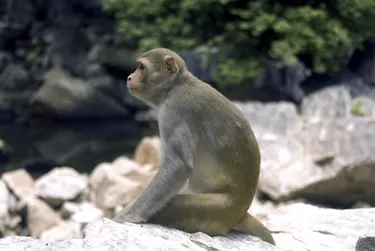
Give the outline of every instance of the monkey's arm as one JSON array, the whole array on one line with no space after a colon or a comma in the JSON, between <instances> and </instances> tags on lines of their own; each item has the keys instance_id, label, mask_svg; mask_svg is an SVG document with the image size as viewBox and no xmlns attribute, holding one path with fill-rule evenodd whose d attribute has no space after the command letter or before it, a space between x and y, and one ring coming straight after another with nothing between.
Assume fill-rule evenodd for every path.
<instances>
[{"instance_id":1,"label":"monkey's arm","mask_svg":"<svg viewBox=\"0 0 375 251\"><path fill-rule=\"evenodd\" d=\"M185 150L188 146L188 142L182 142L181 139L187 137L183 135L187 130L179 127L173 130L161 144L162 148L163 156L160 168L157 174L140 196L135 201L132 205L127 206L116 215L113 220L122 223L126 222L139 223L145 222L165 205L185 184L192 170L191 159Z\"/></svg>"}]
</instances>

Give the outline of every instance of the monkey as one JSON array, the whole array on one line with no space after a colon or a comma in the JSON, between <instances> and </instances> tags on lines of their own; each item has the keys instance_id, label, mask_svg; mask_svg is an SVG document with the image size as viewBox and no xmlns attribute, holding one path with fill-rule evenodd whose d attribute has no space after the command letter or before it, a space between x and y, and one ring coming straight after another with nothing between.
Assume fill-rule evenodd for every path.
<instances>
[{"instance_id":1,"label":"monkey","mask_svg":"<svg viewBox=\"0 0 375 251\"><path fill-rule=\"evenodd\" d=\"M230 230L238 231L255 236L271 244L276 245L271 232L258 220L247 212L255 195L260 173L260 153L259 146L251 127L244 115L232 102L212 86L196 77L190 72L182 58L175 52L167 48L155 48L139 55L136 60L137 66L135 72L129 75L126 82L129 93L155 109L156 109L160 141L160 166L157 173L142 193L131 203L127 205L114 216L113 220L120 223L153 223L181 230L189 233L202 232L212 236L226 236Z\"/></svg>"}]
</instances>

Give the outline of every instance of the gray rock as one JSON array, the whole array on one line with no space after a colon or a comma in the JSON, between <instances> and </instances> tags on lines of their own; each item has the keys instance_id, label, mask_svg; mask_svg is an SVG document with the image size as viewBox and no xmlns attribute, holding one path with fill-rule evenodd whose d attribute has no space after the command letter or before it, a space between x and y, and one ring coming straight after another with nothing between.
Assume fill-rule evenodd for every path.
<instances>
[{"instance_id":1,"label":"gray rock","mask_svg":"<svg viewBox=\"0 0 375 251\"><path fill-rule=\"evenodd\" d=\"M312 155L317 164L320 164L314 168L321 174L314 184L306 184L304 188L299 191L296 191L296 195L320 201L331 201L337 203L349 205L359 200L374 205L375 203L375 183L373 178L375 174L375 155L373 154L375 150L375 120L363 118L353 118L349 119L329 119L306 123L302 138L306 139L306 145L307 149Z\"/></svg>"},{"instance_id":2,"label":"gray rock","mask_svg":"<svg viewBox=\"0 0 375 251\"><path fill-rule=\"evenodd\" d=\"M3 71L6 67L11 61L12 59L12 55L6 52L0 51L0 72L4 72Z\"/></svg>"},{"instance_id":3,"label":"gray rock","mask_svg":"<svg viewBox=\"0 0 375 251\"><path fill-rule=\"evenodd\" d=\"M31 0L13 0L9 1L4 1L7 3L1 5L6 5L7 9L8 10L6 14L8 21L18 28L21 29L21 28L25 28L33 21L35 13L33 1Z\"/></svg>"},{"instance_id":4,"label":"gray rock","mask_svg":"<svg viewBox=\"0 0 375 251\"><path fill-rule=\"evenodd\" d=\"M33 250L42 251L77 251L75 250L84 251L111 251L130 250L134 251L155 250L173 250L177 251L184 250L195 251L213 250L222 251L233 250L274 251L280 251L284 250L271 245L262 241L258 238L249 235L245 235L237 233L232 233L227 237L211 237L202 233L189 234L184 232L155 225L147 224L122 224L116 223L108 219L102 219L88 225L85 230L84 239L71 239L63 241L53 242L46 242L28 237L8 237L0 239L0 251L8 251L6 250L19 251Z\"/></svg>"},{"instance_id":5,"label":"gray rock","mask_svg":"<svg viewBox=\"0 0 375 251\"><path fill-rule=\"evenodd\" d=\"M257 137L262 154L261 171L259 183L259 189L275 200L285 200L297 198L303 198L322 203L331 203L349 207L357 201L362 201L371 205L375 204L374 182L372 178L375 174L375 158L373 154L375 150L375 119L355 118L323 119L311 120L305 124L300 134L290 137L258 133Z\"/></svg>"},{"instance_id":6,"label":"gray rock","mask_svg":"<svg viewBox=\"0 0 375 251\"><path fill-rule=\"evenodd\" d=\"M29 73L22 65L14 63L10 63L1 71L0 72L0 90L2 91L13 92L20 92L30 88L31 84L31 79Z\"/></svg>"},{"instance_id":7,"label":"gray rock","mask_svg":"<svg viewBox=\"0 0 375 251\"><path fill-rule=\"evenodd\" d=\"M369 230L374 229L375 213L375 208L363 209L351 209L343 210L319 208L311 205L299 203L291 205L284 206L269 215L267 223L268 228L272 231L275 240L278 247L293 251L330 251L334 250L357 251L365 251L364 247L358 250L358 246L365 245L369 246L372 241L366 240L367 244L361 244L362 241L359 238L369 237ZM375 237L375 234L371 234L371 237Z\"/></svg>"},{"instance_id":8,"label":"gray rock","mask_svg":"<svg viewBox=\"0 0 375 251\"><path fill-rule=\"evenodd\" d=\"M46 73L45 79L45 83L35 94L32 99L35 109L41 109L42 112L48 111L60 118L98 118L121 117L126 117L128 113L127 109L115 97L108 93L107 89L108 83L106 79L101 82L88 82L68 76L66 72L58 69L54 69Z\"/></svg>"},{"instance_id":9,"label":"gray rock","mask_svg":"<svg viewBox=\"0 0 375 251\"><path fill-rule=\"evenodd\" d=\"M30 147L36 148L36 154L40 154L44 159L53 160L50 167L56 167L57 165L52 163L67 163L77 169L84 170L90 170L99 163L97 162L113 159L113 156L118 156L122 155L126 152L133 151L133 140L138 141L137 135L139 135L139 126L126 120L122 122L117 120L103 120L94 122L92 121L87 121L83 123L76 123L70 122L68 126L62 125L55 127L47 127L42 130L42 135L36 139L31 140L27 138L28 133L23 130L19 130L19 135L16 137L23 137L21 135L25 135L24 145L17 146L18 151L30 151ZM14 130L12 127L10 131Z\"/></svg>"},{"instance_id":10,"label":"gray rock","mask_svg":"<svg viewBox=\"0 0 375 251\"><path fill-rule=\"evenodd\" d=\"M91 43L86 35L84 31L73 25L67 25L65 26L61 26L59 30L54 34L49 50L51 58L52 64L55 67L61 67L68 70L78 76L84 76L88 62L87 55L91 47Z\"/></svg>"},{"instance_id":11,"label":"gray rock","mask_svg":"<svg viewBox=\"0 0 375 251\"><path fill-rule=\"evenodd\" d=\"M349 91L346 87L342 85L327 87L316 92L311 94L303 99L301 107L301 112L303 116L310 117L333 118L346 118L351 116L351 97Z\"/></svg>"},{"instance_id":12,"label":"gray rock","mask_svg":"<svg viewBox=\"0 0 375 251\"><path fill-rule=\"evenodd\" d=\"M302 143L295 138L276 135L270 135L264 134L257 137L261 153L261 170L258 188L269 196L275 200L281 200L286 198L291 195L291 194L319 181L319 178L325 175L324 171L317 168L313 161L311 154L307 151Z\"/></svg>"},{"instance_id":13,"label":"gray rock","mask_svg":"<svg viewBox=\"0 0 375 251\"><path fill-rule=\"evenodd\" d=\"M267 134L281 135L289 137L298 134L301 130L303 125L302 120L298 114L296 106L292 103L288 102L271 102L267 103L255 102L242 102L234 101L233 103L242 111L250 123L256 135Z\"/></svg>"},{"instance_id":14,"label":"gray rock","mask_svg":"<svg viewBox=\"0 0 375 251\"><path fill-rule=\"evenodd\" d=\"M52 170L46 174L40 177L35 183L36 188L39 196L49 203L50 205L55 206L59 205L68 200L72 200L78 197L88 186L88 182L87 178L79 173L73 169L68 167L60 167Z\"/></svg>"},{"instance_id":15,"label":"gray rock","mask_svg":"<svg viewBox=\"0 0 375 251\"><path fill-rule=\"evenodd\" d=\"M111 67L115 67L124 71L130 72L135 69L136 65L136 57L139 52L138 51L130 50L124 47L115 46L108 45L104 45L96 44L91 50L89 54L89 62L97 62Z\"/></svg>"},{"instance_id":16,"label":"gray rock","mask_svg":"<svg viewBox=\"0 0 375 251\"><path fill-rule=\"evenodd\" d=\"M264 71L255 79L254 84L258 88L260 87L273 89L278 91L280 96L285 97L292 97L294 100L299 101L304 97L304 93L300 86L303 81L306 80L310 73L303 63L299 62L293 65L286 65L278 61L270 60L266 62Z\"/></svg>"},{"instance_id":17,"label":"gray rock","mask_svg":"<svg viewBox=\"0 0 375 251\"><path fill-rule=\"evenodd\" d=\"M304 188L305 185L313 183L322 175L320 170L316 169L311 154L305 150L303 142L298 139L302 131L303 126L303 122L294 104L286 102L277 103L243 102L233 102L244 114L250 123L257 138L261 153L261 170L259 182L259 189L275 200L278 200L287 196L294 191ZM300 178L296 179L295 173L298 173Z\"/></svg>"},{"instance_id":18,"label":"gray rock","mask_svg":"<svg viewBox=\"0 0 375 251\"><path fill-rule=\"evenodd\" d=\"M71 219L72 221L80 223L85 224L92 222L101 218L104 216L104 212L103 211L96 207L91 203L82 203L81 205L80 203L78 210L71 215Z\"/></svg>"},{"instance_id":19,"label":"gray rock","mask_svg":"<svg viewBox=\"0 0 375 251\"><path fill-rule=\"evenodd\" d=\"M369 39L365 44L365 49L361 54L359 62L355 67L354 71L367 83L375 86L375 58L374 54L375 50L375 39Z\"/></svg>"},{"instance_id":20,"label":"gray rock","mask_svg":"<svg viewBox=\"0 0 375 251\"><path fill-rule=\"evenodd\" d=\"M48 242L63 240L65 240L73 238L81 238L82 234L81 233L81 224L76 222L68 221L64 222L63 222L58 225L52 227L47 230L43 231L40 236L40 240Z\"/></svg>"},{"instance_id":21,"label":"gray rock","mask_svg":"<svg viewBox=\"0 0 375 251\"><path fill-rule=\"evenodd\" d=\"M217 53L201 50L202 51L184 52L177 52L185 61L188 68L195 76L204 81L209 83L213 81L213 77L215 72L219 69L219 56Z\"/></svg>"},{"instance_id":22,"label":"gray rock","mask_svg":"<svg viewBox=\"0 0 375 251\"><path fill-rule=\"evenodd\" d=\"M340 84L341 84L348 88L353 99L360 96L364 96L369 98L373 100L375 100L375 86L368 85L364 80L357 75L353 73L349 72L346 72L342 74L341 75L342 80Z\"/></svg>"}]
</instances>

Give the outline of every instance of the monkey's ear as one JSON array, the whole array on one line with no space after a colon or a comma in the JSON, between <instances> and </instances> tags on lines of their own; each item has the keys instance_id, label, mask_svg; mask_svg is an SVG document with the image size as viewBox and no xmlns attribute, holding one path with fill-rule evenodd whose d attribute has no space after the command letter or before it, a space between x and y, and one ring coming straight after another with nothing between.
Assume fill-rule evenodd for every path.
<instances>
[{"instance_id":1,"label":"monkey's ear","mask_svg":"<svg viewBox=\"0 0 375 251\"><path fill-rule=\"evenodd\" d=\"M170 69L171 73L177 73L178 71L179 70L174 57L169 55L168 55L164 57L164 60L166 64L167 64Z\"/></svg>"}]
</instances>

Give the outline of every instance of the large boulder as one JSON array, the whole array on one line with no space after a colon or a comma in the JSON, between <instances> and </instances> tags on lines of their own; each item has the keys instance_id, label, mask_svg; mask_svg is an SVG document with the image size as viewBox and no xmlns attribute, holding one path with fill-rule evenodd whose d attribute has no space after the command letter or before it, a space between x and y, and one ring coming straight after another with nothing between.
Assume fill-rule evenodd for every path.
<instances>
[{"instance_id":1,"label":"large boulder","mask_svg":"<svg viewBox=\"0 0 375 251\"><path fill-rule=\"evenodd\" d=\"M342 85L338 85L324 88L311 94L302 100L301 111L303 116L310 117L323 117L325 118L350 117L351 113L350 105L351 100L351 96L348 89Z\"/></svg>"},{"instance_id":2,"label":"large boulder","mask_svg":"<svg viewBox=\"0 0 375 251\"><path fill-rule=\"evenodd\" d=\"M256 102L234 103L242 110L252 126L260 147L262 157L259 190L269 196L276 201L283 201L294 198L304 198L318 202L328 202L335 205L350 206L359 200L371 204L375 204L374 182L370 179L375 175L375 159L373 153L375 149L375 119L370 116L360 116L352 114L352 101L348 92L343 86L336 86L311 94L303 103L304 118L300 117L295 106L289 103L269 103L263 104ZM366 102L362 107L367 115L371 114L371 99L365 98Z\"/></svg>"},{"instance_id":3,"label":"large boulder","mask_svg":"<svg viewBox=\"0 0 375 251\"><path fill-rule=\"evenodd\" d=\"M45 74L45 83L35 94L32 99L33 107L33 112L38 114L47 112L59 118L74 118L72 119L95 118L128 117L128 111L122 102L115 97L119 94L113 91L115 83L108 77L97 78L85 81L71 76L66 72L60 69L53 69ZM126 92L125 86L118 90L121 91Z\"/></svg>"},{"instance_id":4,"label":"large boulder","mask_svg":"<svg viewBox=\"0 0 375 251\"><path fill-rule=\"evenodd\" d=\"M365 47L364 50L358 51L355 53L351 63L349 66L355 72L368 84L375 86L375 39L371 38L373 39L370 39L364 43Z\"/></svg>"},{"instance_id":5,"label":"large boulder","mask_svg":"<svg viewBox=\"0 0 375 251\"><path fill-rule=\"evenodd\" d=\"M300 196L322 202L328 201L345 205L349 205L359 201L363 201L375 205L375 192L374 190L375 182L372 177L375 175L375 155L373 154L375 150L375 120L367 118L351 118L347 119L329 119L306 123L304 130L303 137L306 143L306 149L312 156L317 165L313 167L319 175L313 183L304 181L304 188L296 192L295 196Z\"/></svg>"},{"instance_id":6,"label":"large boulder","mask_svg":"<svg viewBox=\"0 0 375 251\"><path fill-rule=\"evenodd\" d=\"M303 128L303 122L294 104L286 102L280 103L268 103L264 104L257 102L234 102L237 107L241 110L249 121L255 133L261 152L261 170L259 184L259 190L265 193L273 199L278 200L288 195L292 192L303 188L306 182L315 182L316 174L320 171L314 168L315 166L311 154L305 150L303 143L298 137L301 133ZM298 174L298 179L295 178Z\"/></svg>"},{"instance_id":7,"label":"large boulder","mask_svg":"<svg viewBox=\"0 0 375 251\"><path fill-rule=\"evenodd\" d=\"M357 251L370 251L375 250L375 235L373 222L375 221L375 208L357 209L350 209L344 210L321 208L311 205L298 203L296 204L288 205L281 207L276 211L270 214L267 223L268 228L273 232L273 236L276 242L278 247L288 250L295 251L329 251L334 250ZM371 246L371 238L373 243Z\"/></svg>"},{"instance_id":8,"label":"large boulder","mask_svg":"<svg viewBox=\"0 0 375 251\"><path fill-rule=\"evenodd\" d=\"M258 102L246 102L232 101L243 113L248 120L254 131L255 135L262 137L262 136L270 138L276 135L279 136L284 136L291 137L294 135L298 135L302 128L303 122L301 118L298 113L297 108L293 103L289 102L270 102L266 103Z\"/></svg>"}]
</instances>

